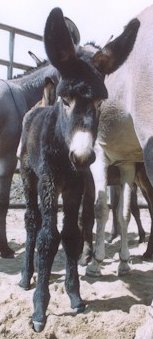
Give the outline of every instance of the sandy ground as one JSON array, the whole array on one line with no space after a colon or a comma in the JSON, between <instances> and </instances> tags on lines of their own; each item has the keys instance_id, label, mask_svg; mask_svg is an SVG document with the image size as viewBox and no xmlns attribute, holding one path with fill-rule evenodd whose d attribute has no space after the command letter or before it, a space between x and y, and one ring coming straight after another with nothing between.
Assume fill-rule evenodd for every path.
<instances>
[{"instance_id":1,"label":"sandy ground","mask_svg":"<svg viewBox=\"0 0 153 339\"><path fill-rule=\"evenodd\" d=\"M64 284L65 273L64 266L64 255L62 247L60 247L54 262L53 269L50 279L50 287L51 298L47 312L48 317L45 329L39 334L32 331L31 324L31 317L33 310L33 306L32 299L34 291L36 274L35 274L33 286L29 291L22 290L18 285L25 247L24 210L18 210L10 209L8 213L7 222L7 232L9 241L12 248L16 251L16 255L14 259L0 259L0 339L4 338L11 339L15 338L20 339L33 339L38 338L45 339L93 339L130 339L135 337L136 330L138 326L143 324L147 316L149 307L153 294L153 261L148 262L142 261L141 256L146 248L146 243L138 244L137 228L134 219L131 217L129 228L129 245L131 257L131 270L129 274L123 277L118 277L117 273L117 269L119 261L118 253L120 245L120 239L118 238L111 244L106 244L106 257L103 264L102 270L103 276L97 279L85 276L85 268L79 267L81 291L82 298L87 302L85 313L74 316L71 311L68 297L65 291ZM147 233L147 239L150 229L150 221L148 210L144 209L141 213L144 227ZM107 240L112 218L110 211L110 215L106 230L106 238ZM62 213L58 214L59 224L61 223Z\"/></svg>"},{"instance_id":2,"label":"sandy ground","mask_svg":"<svg viewBox=\"0 0 153 339\"><path fill-rule=\"evenodd\" d=\"M87 303L85 313L74 316L71 312L67 295L64 288L64 279L65 275L64 266L64 254L61 246L54 261L53 272L50 279L50 288L51 298L47 313L48 317L46 326L43 332L39 334L34 333L31 327L31 316L33 309L32 298L35 286L35 282L31 291L23 291L18 285L24 252L25 235L24 222L24 210L15 210L13 209L8 211L8 216L7 220L8 224L7 231L11 247L16 251L15 259L4 259L0 258L0 328L0 338L9 338L7 339L20 338L26 339L35 338L44 338L51 339L55 338L64 339L74 338L79 339L91 338L104 339L127 339L134 338L135 332L138 326L144 323L152 299L153 291L153 263L142 261L141 256L146 247L146 243L138 245L137 228L132 217L129 228L129 245L131 256L131 272L122 278L117 276L118 254L120 243L119 239L114 240L113 244L106 244L106 258L104 261L102 269L103 276L97 279L85 276L85 268L79 267L81 290L82 297ZM145 230L149 233L150 225L150 219L147 210L141 210L141 214ZM106 230L106 240L111 223L111 211ZM61 221L62 213L59 213L59 224Z\"/></svg>"}]
</instances>

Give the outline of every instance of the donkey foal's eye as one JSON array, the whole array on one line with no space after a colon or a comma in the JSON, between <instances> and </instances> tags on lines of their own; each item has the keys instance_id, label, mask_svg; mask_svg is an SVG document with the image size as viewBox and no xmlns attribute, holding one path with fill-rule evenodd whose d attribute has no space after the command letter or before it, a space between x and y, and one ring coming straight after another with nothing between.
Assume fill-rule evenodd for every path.
<instances>
[{"instance_id":1,"label":"donkey foal's eye","mask_svg":"<svg viewBox=\"0 0 153 339\"><path fill-rule=\"evenodd\" d=\"M67 98L62 98L64 105L69 106L70 106L69 102Z\"/></svg>"}]
</instances>

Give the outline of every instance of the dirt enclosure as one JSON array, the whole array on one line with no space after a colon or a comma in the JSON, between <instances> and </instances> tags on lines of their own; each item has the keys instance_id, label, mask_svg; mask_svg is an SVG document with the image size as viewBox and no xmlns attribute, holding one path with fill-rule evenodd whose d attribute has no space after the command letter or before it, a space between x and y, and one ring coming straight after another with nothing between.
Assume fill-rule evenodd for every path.
<instances>
[{"instance_id":1,"label":"dirt enclosure","mask_svg":"<svg viewBox=\"0 0 153 339\"><path fill-rule=\"evenodd\" d=\"M118 238L111 244L106 244L106 257L103 264L102 270L103 276L97 279L85 276L85 268L79 267L81 291L82 298L86 301L86 311L82 314L74 315L70 309L69 300L64 287L64 279L65 275L64 264L64 255L62 247L60 247L54 262L53 270L50 279L50 287L51 298L47 312L48 317L45 329L39 334L32 331L31 324L31 315L33 311L33 306L32 299L35 286L36 274L35 274L31 290L27 291L22 290L18 285L25 246L24 210L18 210L10 209L8 213L7 222L7 232L11 247L16 251L16 255L14 259L0 259L0 339L4 338L11 339L33 339L37 338L46 339L108 339L130 339L135 337L136 330L146 319L153 294L153 262L148 262L142 261L141 256L146 248L146 243L138 245L137 227L133 218L131 218L129 230L129 245L131 257L131 271L128 275L121 277L117 277L117 269L119 261L118 253L120 245L120 239ZM143 209L141 213L144 227L147 233L147 239L150 229L150 221L148 210ZM106 230L106 239L107 239L111 223L111 211ZM63 217L61 211L58 218L60 224Z\"/></svg>"}]
</instances>

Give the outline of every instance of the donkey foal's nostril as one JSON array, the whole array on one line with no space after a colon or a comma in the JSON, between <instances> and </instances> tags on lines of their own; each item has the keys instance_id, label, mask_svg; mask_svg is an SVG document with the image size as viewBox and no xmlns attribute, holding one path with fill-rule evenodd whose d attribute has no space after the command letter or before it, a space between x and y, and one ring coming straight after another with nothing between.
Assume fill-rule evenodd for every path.
<instances>
[{"instance_id":1,"label":"donkey foal's nostril","mask_svg":"<svg viewBox=\"0 0 153 339\"><path fill-rule=\"evenodd\" d=\"M72 162L73 156L73 152L71 150L69 153L69 158Z\"/></svg>"},{"instance_id":2,"label":"donkey foal's nostril","mask_svg":"<svg viewBox=\"0 0 153 339\"><path fill-rule=\"evenodd\" d=\"M74 165L76 162L76 158L74 152L75 151L70 151L69 156L70 160Z\"/></svg>"},{"instance_id":3,"label":"donkey foal's nostril","mask_svg":"<svg viewBox=\"0 0 153 339\"><path fill-rule=\"evenodd\" d=\"M82 167L82 169L87 167L91 165L95 160L95 153L94 151L90 153L91 154L86 157L85 156L83 157L77 156L74 151L70 151L69 156L69 160L70 158L71 164L72 162L74 166L79 169L79 168L81 169Z\"/></svg>"}]
</instances>

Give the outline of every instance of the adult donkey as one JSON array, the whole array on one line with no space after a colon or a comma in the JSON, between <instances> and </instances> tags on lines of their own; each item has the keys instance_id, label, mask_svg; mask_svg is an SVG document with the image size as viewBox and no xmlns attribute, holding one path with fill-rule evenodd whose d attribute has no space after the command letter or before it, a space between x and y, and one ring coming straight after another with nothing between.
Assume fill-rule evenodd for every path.
<instances>
[{"instance_id":1,"label":"adult donkey","mask_svg":"<svg viewBox=\"0 0 153 339\"><path fill-rule=\"evenodd\" d=\"M42 98L43 91L46 77L51 77L56 85L58 78L58 71L46 61L44 64L28 73L18 78L10 80L0 80L0 255L4 258L9 257L13 257L14 253L12 249L8 246L6 234L6 217L9 204L9 197L12 178L17 162L16 153L20 138L22 127L22 121L24 114Z\"/></svg>"},{"instance_id":2,"label":"adult donkey","mask_svg":"<svg viewBox=\"0 0 153 339\"><path fill-rule=\"evenodd\" d=\"M140 29L133 49L127 61L113 74L106 79L106 85L108 89L109 99L102 103L100 107L100 119L97 139L95 148L96 154L96 161L91 167L94 177L97 178L96 187L96 210L97 228L95 254L91 264L87 265L87 274L98 275L101 273L101 263L105 256L104 239L104 234L105 224L108 218L106 189L107 183L107 172L109 165L113 164L118 166L120 169L122 189L119 204L119 220L122 227L121 232L121 244L119 273L123 274L129 271L129 267L128 263L129 257L129 252L127 238L127 230L130 214L130 206L131 188L137 174L138 180L142 188L146 190L145 193L149 200L152 211L153 209L153 172L152 165L153 161L152 156L153 128L153 120L151 112L153 101L152 89L153 85L153 48L151 42L151 33L153 30L153 5L142 13L138 18L140 21ZM152 253L153 241L153 223L147 251ZM100 65L101 56L101 52L99 49L99 66L97 63L98 70L103 71L103 69ZM137 166L140 162L144 162L145 168L142 166ZM92 46L86 46L88 50ZM144 43L142 48L142 40Z\"/></svg>"},{"instance_id":3,"label":"adult donkey","mask_svg":"<svg viewBox=\"0 0 153 339\"><path fill-rule=\"evenodd\" d=\"M103 100L107 98L107 92L104 82L104 76L119 67L124 61L132 49L139 26L139 21L136 19L129 23L122 35L104 48L101 52L103 56L103 76L96 70L95 66L98 62L96 53L92 58L80 47L75 48L65 22L62 12L58 7L51 11L46 23L44 38L47 54L52 64L59 70L61 77L57 89L57 93L60 97L59 101L52 107L37 109L30 116L30 120L25 118L22 138L21 169L26 200L26 213L25 218L27 234L25 261L20 284L25 290L29 288L34 269L33 260L34 250L37 238L38 262L38 279L34 299L34 308L33 321L34 329L39 332L44 328L46 321L46 311L50 297L48 285L51 267L61 239L66 253L66 290L70 298L72 308L79 312L84 310L84 304L80 296L77 263L79 253L80 235L78 224L78 214L86 178L89 172L89 166L95 160L94 145L97 133L98 120L97 105ZM62 193L64 217L62 231L60 235L57 228L57 200L59 193ZM40 213L38 206L38 194L40 198Z\"/></svg>"},{"instance_id":4,"label":"adult donkey","mask_svg":"<svg viewBox=\"0 0 153 339\"><path fill-rule=\"evenodd\" d=\"M87 268L87 273L95 275L100 274L100 265L105 256L104 243L104 226L108 217L106 201L107 169L110 164L119 165L121 176L122 189L119 206L119 220L122 227L119 273L126 273L129 269L128 261L129 257L129 251L127 241L127 227L129 219L131 188L135 178L136 167L136 163L144 162L146 173L143 170L139 176L142 186L146 188L150 200L150 204L153 205L153 154L152 150L153 138L153 120L152 116L153 100L152 90L153 86L153 48L151 43L152 39L153 23L153 5L143 12L138 18L140 21L140 27L133 50L125 63L115 72L107 78L105 83L108 89L109 99L102 103L100 109L100 120L97 140L95 149L96 153L96 161L92 166L93 176L97 178L96 189L96 203L97 233L95 255L91 263ZM99 49L99 64L96 65L100 72L104 70L100 67L101 53ZM153 242L153 237L150 238L149 247ZM86 46L87 49L91 49L91 46ZM150 183L148 182L149 177Z\"/></svg>"}]
</instances>

